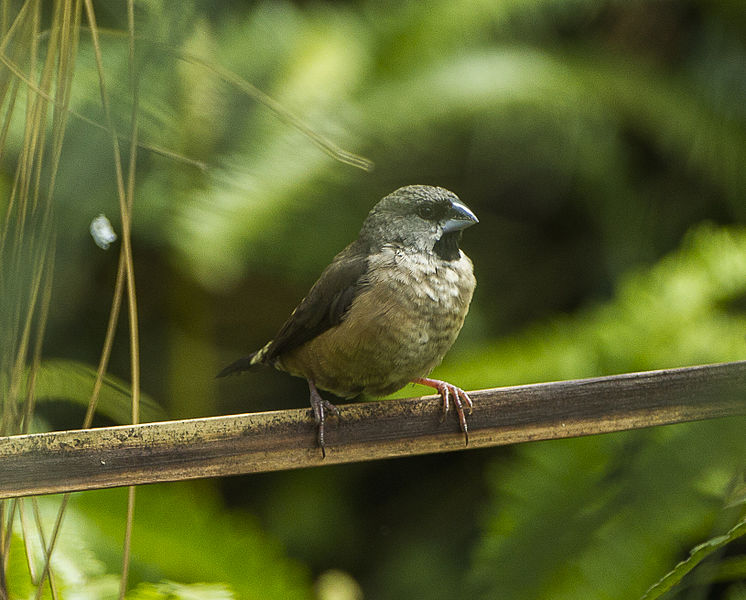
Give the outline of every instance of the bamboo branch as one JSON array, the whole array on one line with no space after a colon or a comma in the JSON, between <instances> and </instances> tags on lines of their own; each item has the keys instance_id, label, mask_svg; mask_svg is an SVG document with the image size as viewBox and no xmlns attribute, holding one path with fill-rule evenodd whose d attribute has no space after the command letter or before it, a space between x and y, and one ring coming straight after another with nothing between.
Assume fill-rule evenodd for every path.
<instances>
[{"instance_id":1,"label":"bamboo branch","mask_svg":"<svg viewBox=\"0 0 746 600\"><path fill-rule=\"evenodd\" d=\"M113 427L0 437L0 498L12 497L297 468L464 449L464 439L452 414L442 423L439 397L430 396L343 405L338 425L331 421L327 424L327 456L323 461L315 440L315 426L309 410L299 409ZM536 440L564 438L746 414L746 361L478 391L470 393L476 406L469 420L471 449Z\"/></svg>"}]
</instances>

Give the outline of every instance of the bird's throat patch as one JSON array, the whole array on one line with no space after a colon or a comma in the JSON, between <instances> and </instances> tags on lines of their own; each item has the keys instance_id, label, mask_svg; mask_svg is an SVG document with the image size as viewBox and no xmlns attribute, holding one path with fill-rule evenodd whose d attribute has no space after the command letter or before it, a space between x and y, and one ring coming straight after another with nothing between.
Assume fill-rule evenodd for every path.
<instances>
[{"instance_id":1,"label":"bird's throat patch","mask_svg":"<svg viewBox=\"0 0 746 600\"><path fill-rule=\"evenodd\" d=\"M450 261L456 260L460 257L459 243L462 232L460 231L443 234L440 239L435 244L433 248L438 257L443 260Z\"/></svg>"}]
</instances>

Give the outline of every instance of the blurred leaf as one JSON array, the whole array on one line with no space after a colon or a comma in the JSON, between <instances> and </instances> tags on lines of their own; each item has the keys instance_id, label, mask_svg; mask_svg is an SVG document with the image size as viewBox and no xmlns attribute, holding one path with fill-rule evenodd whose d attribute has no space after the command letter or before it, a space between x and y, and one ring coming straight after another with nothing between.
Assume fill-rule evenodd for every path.
<instances>
[{"instance_id":1,"label":"blurred leaf","mask_svg":"<svg viewBox=\"0 0 746 600\"><path fill-rule=\"evenodd\" d=\"M137 496L132 568L130 579L133 588L127 597L138 600L168 598L183 600L278 599L308 599L312 597L310 583L303 569L285 557L276 543L261 531L250 516L227 513L205 487L192 484L141 486ZM52 559L51 567L63 599L88 600L113 600L118 597L119 576L114 574L121 568L121 539L126 502L126 490L110 490L74 495L67 511ZM29 599L33 587L30 580L21 535L21 522L17 512L7 575L12 600ZM43 526L47 535L51 530L59 503L58 498L51 496L38 499ZM43 564L39 536L34 530L26 530L25 542L29 546L36 574ZM21 500L29 512L32 500Z\"/></svg>"},{"instance_id":2,"label":"blurred leaf","mask_svg":"<svg viewBox=\"0 0 746 600\"><path fill-rule=\"evenodd\" d=\"M733 507L743 505L746 507L746 470L740 473L737 477L727 499L727 507Z\"/></svg>"},{"instance_id":3,"label":"blurred leaf","mask_svg":"<svg viewBox=\"0 0 746 600\"><path fill-rule=\"evenodd\" d=\"M746 517L723 535L716 536L692 549L688 558L680 563L647 591L641 600L653 600L661 597L674 587L687 574L704 560L731 542L746 534Z\"/></svg>"},{"instance_id":4,"label":"blurred leaf","mask_svg":"<svg viewBox=\"0 0 746 600\"><path fill-rule=\"evenodd\" d=\"M9 551L8 555L9 559L6 571L6 580L8 583L8 591L10 600L14 600L18 599L31 597L35 588L31 580L25 556L23 544L23 539L19 534L14 533L11 538ZM44 599L52 597L51 594L47 593Z\"/></svg>"},{"instance_id":5,"label":"blurred leaf","mask_svg":"<svg viewBox=\"0 0 746 600\"><path fill-rule=\"evenodd\" d=\"M227 157L222 168L213 172L204 188L190 190L184 202L178 205L175 219L166 234L185 266L203 286L219 289L234 284L243 273L246 265L245 254L269 256L277 250L277 231L285 228L285 222L310 206L297 203L296 193L320 174L338 166L309 142L310 130L323 135L326 129L334 132L329 137L344 143L349 136L339 125L340 114L347 111L348 98L360 81L367 61L363 44L367 39L359 23L346 14L325 10L316 18L309 18L302 33L298 33L285 59L284 69L278 71L272 94L286 109L243 81L262 102L272 108L251 115L249 143L244 142ZM235 83L235 76L227 77L222 69L216 74ZM319 145L318 135L310 137ZM292 119L284 114L292 110Z\"/></svg>"},{"instance_id":6,"label":"blurred leaf","mask_svg":"<svg viewBox=\"0 0 746 600\"><path fill-rule=\"evenodd\" d=\"M311 598L311 586L308 575L301 566L285 556L278 543L261 530L254 517L248 514L229 512L220 502L208 486L191 483L144 486L138 488L132 544L131 581L160 581L166 579L189 583L222 582L243 599L284 600ZM121 536L123 510L126 504L126 490L107 490L75 495L71 506L86 519L87 541L114 570L121 560L119 554L111 554Z\"/></svg>"},{"instance_id":7,"label":"blurred leaf","mask_svg":"<svg viewBox=\"0 0 746 600\"><path fill-rule=\"evenodd\" d=\"M655 430L519 446L511 460L494 464L490 476L494 493L484 538L479 545L471 578L472 589L479 597L540 598L639 597L681 551L675 540L692 542L709 534L719 509L732 503L733 491L727 489L733 474L742 469L746 448L742 419L659 428ZM650 269L631 274L622 281L613 300L571 318L562 317L475 355L482 357L461 368L459 381L477 387L513 379L518 382L576 378L598 373L621 372L701 362L739 359L743 356L746 321L739 303L746 293L746 231L741 228L717 229L708 225L692 231L683 248ZM694 564L694 560L675 572L677 577ZM707 545L694 557L700 561Z\"/></svg>"},{"instance_id":8,"label":"blurred leaf","mask_svg":"<svg viewBox=\"0 0 746 600\"><path fill-rule=\"evenodd\" d=\"M741 583L733 586L729 589L724 597L725 600L746 600L746 584Z\"/></svg>"},{"instance_id":9,"label":"blurred leaf","mask_svg":"<svg viewBox=\"0 0 746 600\"><path fill-rule=\"evenodd\" d=\"M74 512L68 513L53 553L50 568L62 598L71 598L75 600L114 600L118 597L119 577L105 573L104 565L93 553L87 539L85 525ZM26 556L27 548L33 567L33 572L37 577L43 567L43 554L38 530L29 524L36 521L31 517L32 503L38 504L42 524L47 540L55 520L60 499L50 496L32 500L28 499L16 500L24 504L26 528L22 528L18 505L16 507L7 574L10 600L26 600L34 597L36 586L32 584ZM44 588L43 599L48 599L52 597L47 583Z\"/></svg>"},{"instance_id":10,"label":"blurred leaf","mask_svg":"<svg viewBox=\"0 0 746 600\"><path fill-rule=\"evenodd\" d=\"M476 597L522 599L637 598L680 552L675 540L693 540L711 531L718 510L722 507L729 474L734 472L746 454L746 440L743 435L743 419L686 425L639 432L521 445L512 460L494 465L489 477L494 493L484 536L477 549L470 584Z\"/></svg>"},{"instance_id":11,"label":"blurred leaf","mask_svg":"<svg viewBox=\"0 0 746 600\"><path fill-rule=\"evenodd\" d=\"M157 584L141 584L126 596L127 600L233 600L237 597L224 585L206 584L195 584L187 585L170 582L162 582Z\"/></svg>"},{"instance_id":12,"label":"blurred leaf","mask_svg":"<svg viewBox=\"0 0 746 600\"><path fill-rule=\"evenodd\" d=\"M479 348L461 349L459 367L443 366L439 373L450 372L446 379L458 379L460 385L471 388L579 378L591 376L741 359L746 351L746 316L737 303L746 295L746 229L739 227L718 229L706 223L690 232L681 249L671 254L650 269L639 269L625 276L618 286L615 298L607 303L583 309L572 316L559 315L547 323L534 325L523 334Z\"/></svg>"},{"instance_id":13,"label":"blurred leaf","mask_svg":"<svg viewBox=\"0 0 746 600\"><path fill-rule=\"evenodd\" d=\"M41 363L37 371L34 389L37 403L56 400L63 400L78 404L84 408L88 406L96 377L96 371L83 363L66 360L46 360ZM96 411L119 424L131 423L131 391L127 384L114 376L106 375L103 380ZM140 413L142 423L167 419L165 411L151 398L143 393L140 399Z\"/></svg>"}]
</instances>

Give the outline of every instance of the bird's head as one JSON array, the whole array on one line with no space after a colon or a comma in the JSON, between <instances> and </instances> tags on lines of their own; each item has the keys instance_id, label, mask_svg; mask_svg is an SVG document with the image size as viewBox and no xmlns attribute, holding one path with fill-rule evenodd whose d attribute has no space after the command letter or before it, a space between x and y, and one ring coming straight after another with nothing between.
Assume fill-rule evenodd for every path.
<instances>
[{"instance_id":1,"label":"bird's head","mask_svg":"<svg viewBox=\"0 0 746 600\"><path fill-rule=\"evenodd\" d=\"M370 212L364 222L360 234L360 239L373 247L379 248L388 245L393 245L411 251L434 252L443 260L453 260L459 257L458 243L460 239L462 230L478 222L477 217L455 194L443 188L421 185L412 185L398 189L378 202Z\"/></svg>"}]
</instances>

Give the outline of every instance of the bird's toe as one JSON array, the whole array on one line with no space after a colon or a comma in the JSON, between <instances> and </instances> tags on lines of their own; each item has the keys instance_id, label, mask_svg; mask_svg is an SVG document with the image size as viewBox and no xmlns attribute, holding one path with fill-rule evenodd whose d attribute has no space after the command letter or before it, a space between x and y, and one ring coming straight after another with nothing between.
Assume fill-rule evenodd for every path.
<instances>
[{"instance_id":1,"label":"bird's toe","mask_svg":"<svg viewBox=\"0 0 746 600\"><path fill-rule=\"evenodd\" d=\"M463 389L444 381L427 378L416 378L413 382L436 389L441 397L442 401L442 423L450 409L451 398L459 421L460 429L464 434L466 446L469 441L468 427L465 407L468 408L468 413L471 415L473 411L473 402L469 396Z\"/></svg>"}]
</instances>

